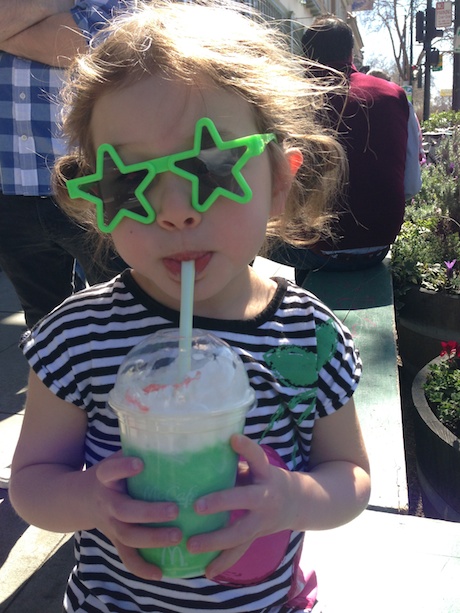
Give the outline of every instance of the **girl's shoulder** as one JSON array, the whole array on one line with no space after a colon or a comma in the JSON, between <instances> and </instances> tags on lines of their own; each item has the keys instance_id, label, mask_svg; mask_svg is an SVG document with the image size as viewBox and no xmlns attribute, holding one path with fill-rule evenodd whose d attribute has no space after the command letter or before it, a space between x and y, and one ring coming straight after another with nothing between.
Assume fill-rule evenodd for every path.
<instances>
[{"instance_id":1,"label":"girl's shoulder","mask_svg":"<svg viewBox=\"0 0 460 613\"><path fill-rule=\"evenodd\" d=\"M306 351L310 360L310 353L314 351L318 372L333 360L338 370L344 369L348 372L353 374L353 378L357 381L360 375L362 365L358 350L350 331L338 317L322 301L309 291L299 287L291 282L286 281L280 285L285 288L277 313L283 332L283 345L275 349L274 353L278 356L287 354L291 357L295 355L299 368ZM293 352L292 346L298 348Z\"/></svg>"},{"instance_id":2,"label":"girl's shoulder","mask_svg":"<svg viewBox=\"0 0 460 613\"><path fill-rule=\"evenodd\" d=\"M75 338L87 334L96 327L105 325L109 322L116 320L118 312L135 312L137 308L135 302L124 281L124 272L109 281L88 287L68 297L43 318L30 330L23 335L20 345L22 349L32 344L56 343L59 338Z\"/></svg>"},{"instance_id":3,"label":"girl's shoulder","mask_svg":"<svg viewBox=\"0 0 460 613\"><path fill-rule=\"evenodd\" d=\"M72 326L72 324L77 325L83 322L86 317L92 317L101 319L106 316L112 311L122 306L128 307L132 301L132 297L125 281L126 275L129 271L126 271L103 283L92 285L69 296L60 304L56 307L36 325L34 329L46 330L48 327L63 324Z\"/></svg>"}]
</instances>

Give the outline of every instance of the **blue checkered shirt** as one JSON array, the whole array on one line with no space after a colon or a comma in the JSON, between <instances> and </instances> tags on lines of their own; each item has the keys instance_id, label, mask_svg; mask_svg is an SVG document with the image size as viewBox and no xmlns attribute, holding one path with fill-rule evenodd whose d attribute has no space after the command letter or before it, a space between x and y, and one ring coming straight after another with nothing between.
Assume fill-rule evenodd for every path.
<instances>
[{"instance_id":1,"label":"blue checkered shirt","mask_svg":"<svg viewBox=\"0 0 460 613\"><path fill-rule=\"evenodd\" d=\"M66 72L34 61L27 60L4 52L0 52L0 190L5 194L33 196L50 194L50 170L53 166L55 157L63 154L66 148L65 143L59 134L58 124L60 108L57 103L59 91ZM77 25L86 35L90 36L112 15L112 10L124 6L123 0L76 0L75 5L71 12Z\"/></svg>"}]
</instances>

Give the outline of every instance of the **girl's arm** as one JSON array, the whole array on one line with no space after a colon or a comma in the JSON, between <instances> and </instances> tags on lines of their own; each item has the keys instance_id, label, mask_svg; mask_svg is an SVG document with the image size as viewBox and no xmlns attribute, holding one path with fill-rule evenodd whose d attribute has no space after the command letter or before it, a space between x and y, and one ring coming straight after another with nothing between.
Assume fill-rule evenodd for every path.
<instances>
[{"instance_id":1,"label":"girl's arm","mask_svg":"<svg viewBox=\"0 0 460 613\"><path fill-rule=\"evenodd\" d=\"M32 371L30 376L24 421L13 461L10 488L11 501L18 514L29 523L50 531L63 532L97 528L107 536L117 548L119 555L130 571L146 579L159 579L162 573L154 566L145 562L137 553L136 548L169 546L180 541L181 533L177 528L153 528L139 524L169 521L176 518L178 511L174 503L148 503L131 499L125 492L124 479L139 473L144 467L138 458L128 458L115 454L87 470L83 470L85 440L87 425L86 415L83 410L56 397L39 379Z\"/></svg>"},{"instance_id":2,"label":"girl's arm","mask_svg":"<svg viewBox=\"0 0 460 613\"><path fill-rule=\"evenodd\" d=\"M249 511L241 520L221 531L192 537L187 544L192 551L226 550L207 568L207 575L211 577L223 572L237 561L255 538L287 529L303 531L334 528L350 521L362 512L367 505L370 493L370 475L369 464L353 400L350 400L346 405L333 414L317 420L314 428L309 473L290 472L269 464L264 452L255 442L244 436L234 436L232 441L233 449L246 459L252 476L252 485L239 487L209 495L198 500L195 505L197 512L205 514L225 510L245 509Z\"/></svg>"},{"instance_id":3,"label":"girl's arm","mask_svg":"<svg viewBox=\"0 0 460 613\"><path fill-rule=\"evenodd\" d=\"M293 479L298 475L302 483L307 487L309 496L313 494L318 507L311 505L306 515L302 508L297 511L300 522L307 522L306 530L317 530L333 528L349 522L361 513L367 506L370 494L370 469L368 457L353 399L351 399L346 405L331 415L317 420L314 427L310 461L310 472L305 475L301 473L293 473Z\"/></svg>"}]
</instances>

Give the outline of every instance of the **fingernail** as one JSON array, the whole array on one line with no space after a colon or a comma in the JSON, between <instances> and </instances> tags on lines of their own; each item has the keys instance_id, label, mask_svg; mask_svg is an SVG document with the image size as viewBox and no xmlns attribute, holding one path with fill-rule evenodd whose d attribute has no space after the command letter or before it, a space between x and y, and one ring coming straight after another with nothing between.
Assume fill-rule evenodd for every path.
<instances>
[{"instance_id":1,"label":"fingernail","mask_svg":"<svg viewBox=\"0 0 460 613\"><path fill-rule=\"evenodd\" d=\"M206 511L208 507L206 499L198 499L195 503L195 507L196 511L201 512L202 512Z\"/></svg>"},{"instance_id":2,"label":"fingernail","mask_svg":"<svg viewBox=\"0 0 460 613\"><path fill-rule=\"evenodd\" d=\"M157 570L152 571L152 574L150 580L155 581L161 581L162 577L162 573L160 569L155 569Z\"/></svg>"},{"instance_id":3,"label":"fingernail","mask_svg":"<svg viewBox=\"0 0 460 613\"><path fill-rule=\"evenodd\" d=\"M139 458L133 458L132 461L132 469L136 471L137 471L143 468L143 463L141 459Z\"/></svg>"},{"instance_id":4,"label":"fingernail","mask_svg":"<svg viewBox=\"0 0 460 613\"><path fill-rule=\"evenodd\" d=\"M173 529L171 530L170 530L168 535L171 543L176 544L180 542L182 538L181 530L177 529Z\"/></svg>"},{"instance_id":5,"label":"fingernail","mask_svg":"<svg viewBox=\"0 0 460 613\"><path fill-rule=\"evenodd\" d=\"M168 505L166 512L167 518L171 519L175 519L176 518L178 513L177 508L178 507L174 504Z\"/></svg>"},{"instance_id":6,"label":"fingernail","mask_svg":"<svg viewBox=\"0 0 460 613\"><path fill-rule=\"evenodd\" d=\"M188 549L190 553L198 553L200 550L199 546L199 542L195 539L190 539L187 543L187 549Z\"/></svg>"}]
</instances>

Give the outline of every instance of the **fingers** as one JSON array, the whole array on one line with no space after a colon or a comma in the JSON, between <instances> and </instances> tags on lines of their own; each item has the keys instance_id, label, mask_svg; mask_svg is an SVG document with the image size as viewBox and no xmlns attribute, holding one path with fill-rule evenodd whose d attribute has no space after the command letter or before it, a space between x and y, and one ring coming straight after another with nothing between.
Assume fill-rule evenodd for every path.
<instances>
[{"instance_id":1,"label":"fingers","mask_svg":"<svg viewBox=\"0 0 460 613\"><path fill-rule=\"evenodd\" d=\"M238 479L236 487L204 496L196 501L195 509L198 514L204 515L224 511L242 511L234 523L220 530L193 536L187 541L187 548L194 553L213 551L223 552L206 568L206 575L209 579L223 572L235 564L249 547L257 538L279 532L289 527L285 518L287 494L290 490L288 477L290 473L274 463L270 463L265 450L253 441L242 435L234 435L231 439L232 448L246 462L246 471L249 471L250 479ZM239 514L234 512L232 520ZM243 468L243 476L247 476Z\"/></svg>"},{"instance_id":2,"label":"fingers","mask_svg":"<svg viewBox=\"0 0 460 613\"><path fill-rule=\"evenodd\" d=\"M242 546L247 548L252 541L259 536L259 527L257 518L247 512L237 521L220 530L196 535L189 538L187 542L187 549L194 554L199 553L231 549Z\"/></svg>"},{"instance_id":3,"label":"fingers","mask_svg":"<svg viewBox=\"0 0 460 613\"><path fill-rule=\"evenodd\" d=\"M113 543L127 569L134 574L148 580L160 580L162 575L160 569L144 560L136 550L140 548L166 548L177 545L183 538L181 530L175 526L163 525L177 519L179 512L178 504L171 502L152 502L132 499L126 492L125 479L140 473L144 466L140 458L124 457L120 452L101 462L91 470L95 471L93 497L97 518L96 525Z\"/></svg>"},{"instance_id":4,"label":"fingers","mask_svg":"<svg viewBox=\"0 0 460 613\"><path fill-rule=\"evenodd\" d=\"M237 563L240 558L244 555L248 548L248 544L244 544L229 550L224 551L207 566L205 574L208 579L212 579L218 575L219 575L227 570Z\"/></svg>"},{"instance_id":5,"label":"fingers","mask_svg":"<svg viewBox=\"0 0 460 613\"><path fill-rule=\"evenodd\" d=\"M133 524L127 524L123 522L113 523L114 528L113 532L115 540L130 548L149 548L170 547L178 544L182 539L182 533L180 529L176 527L170 526L154 528L150 526L145 526Z\"/></svg>"},{"instance_id":6,"label":"fingers","mask_svg":"<svg viewBox=\"0 0 460 613\"><path fill-rule=\"evenodd\" d=\"M124 494L110 496L108 501L111 514L118 520L123 522L140 524L169 522L176 519L179 513L179 509L177 504L172 502L151 502L134 499Z\"/></svg>"},{"instance_id":7,"label":"fingers","mask_svg":"<svg viewBox=\"0 0 460 613\"><path fill-rule=\"evenodd\" d=\"M156 566L145 561L136 550L126 546L119 542L114 542L121 560L129 572L145 580L152 581L156 581L161 580L162 576L161 569Z\"/></svg>"},{"instance_id":8,"label":"fingers","mask_svg":"<svg viewBox=\"0 0 460 613\"><path fill-rule=\"evenodd\" d=\"M126 494L125 479L139 474L144 468L143 462L139 459L134 457L124 457L120 452L104 460L95 467L97 480L103 487L103 496L109 507L111 514L119 521L131 523L163 523L176 519L179 512L178 505L173 502L150 502L134 499Z\"/></svg>"},{"instance_id":9,"label":"fingers","mask_svg":"<svg viewBox=\"0 0 460 613\"><path fill-rule=\"evenodd\" d=\"M267 511L266 501L270 499L270 487L271 467L264 451L256 442L243 435L232 435L231 440L232 447L243 461L238 471L245 484L203 496L195 502L194 509L201 516L225 511L248 510L232 524L221 530L192 536L187 542L187 547L191 553L223 551L207 568L206 575L210 578L225 571L239 560L254 539L272 530L263 516ZM125 479L139 474L144 468L141 459L116 454L97 465L97 479L105 492L105 508L109 510L105 517L108 536L116 547L123 562L129 570L138 576L150 580L161 579L161 570L148 563L138 554L137 549L167 547L177 545L183 537L179 528L172 526L154 526L175 520L179 514L178 505L170 502L147 502L130 498L125 492Z\"/></svg>"},{"instance_id":10,"label":"fingers","mask_svg":"<svg viewBox=\"0 0 460 613\"><path fill-rule=\"evenodd\" d=\"M125 491L124 479L134 476L142 472L144 467L143 462L139 458L122 456L122 452L118 452L99 463L96 468L96 473L98 480L106 487L118 491Z\"/></svg>"},{"instance_id":11,"label":"fingers","mask_svg":"<svg viewBox=\"0 0 460 613\"><path fill-rule=\"evenodd\" d=\"M270 465L262 448L254 441L243 435L233 435L230 440L233 450L246 460L247 466L242 465L239 469L241 472L238 478L238 485L243 485L243 487L237 487L212 493L202 497L196 500L194 506L196 512L203 515L231 510L246 509L254 508L259 503L257 490L245 487L249 483L256 483L268 479L270 469Z\"/></svg>"},{"instance_id":12,"label":"fingers","mask_svg":"<svg viewBox=\"0 0 460 613\"><path fill-rule=\"evenodd\" d=\"M231 437L230 442L235 452L245 458L249 467L253 481L257 482L260 479L264 479L267 477L270 465L265 453L258 443L243 435L236 434Z\"/></svg>"},{"instance_id":13,"label":"fingers","mask_svg":"<svg viewBox=\"0 0 460 613\"><path fill-rule=\"evenodd\" d=\"M259 514L251 512L260 507L265 492L264 487L245 484L209 494L198 499L194 506L196 513L204 515L226 511L233 511L248 510L241 514L239 518L230 525L220 530L192 536L187 542L187 548L193 553L224 550L216 564L220 572L221 565L230 565L239 558L252 541L262 534ZM270 465L262 448L252 440L242 435L233 435L231 439L231 444L235 452L246 460L247 465L242 467L244 482L248 482L246 471L251 475L250 483L254 484L257 480L261 482L268 479L270 471ZM242 483L240 477L237 482Z\"/></svg>"},{"instance_id":14,"label":"fingers","mask_svg":"<svg viewBox=\"0 0 460 613\"><path fill-rule=\"evenodd\" d=\"M177 506L170 503L153 503L133 500L126 496L116 493L118 500L112 501L109 506L113 509L106 519L105 530L103 530L115 546L123 562L128 570L139 577L150 580L160 580L162 575L161 570L142 559L137 550L141 548L167 548L178 545L182 541L183 535L180 529L174 526L155 526L155 522L163 523L177 517L178 513Z\"/></svg>"}]
</instances>

